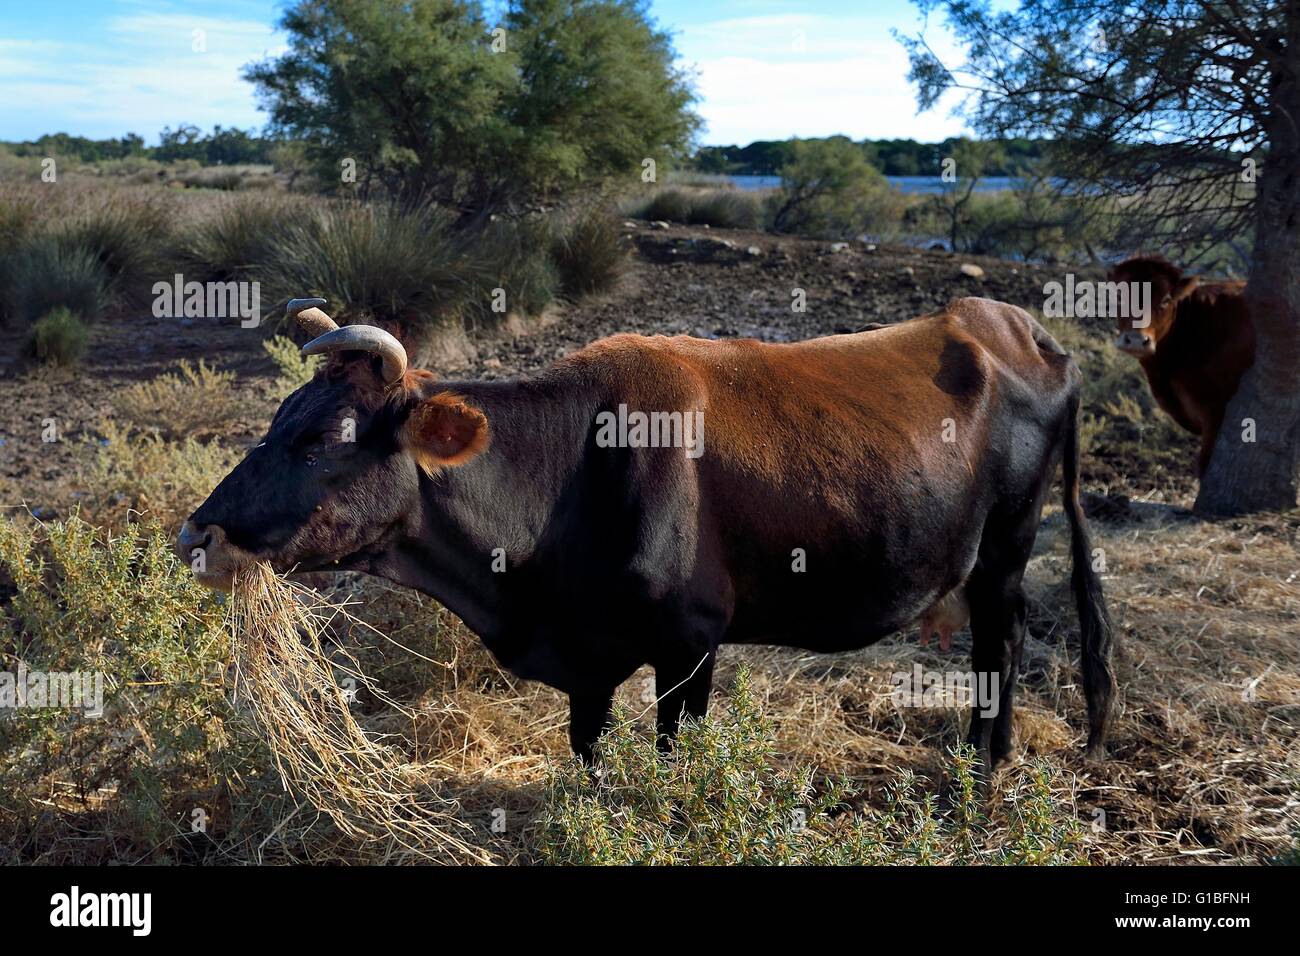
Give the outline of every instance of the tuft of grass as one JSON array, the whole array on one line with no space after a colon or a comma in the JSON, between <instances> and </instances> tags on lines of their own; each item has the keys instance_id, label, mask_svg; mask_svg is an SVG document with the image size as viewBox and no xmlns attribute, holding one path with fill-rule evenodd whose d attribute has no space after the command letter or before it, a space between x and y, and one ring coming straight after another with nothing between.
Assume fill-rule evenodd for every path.
<instances>
[{"instance_id":1,"label":"tuft of grass","mask_svg":"<svg viewBox=\"0 0 1300 956\"><path fill-rule=\"evenodd\" d=\"M263 270L280 301L294 296L317 295L341 306L341 321L359 320L379 324L414 342L460 319L462 305L471 288L464 251L450 230L445 215L431 209L405 211L395 206L333 203L316 208L314 215L293 216L283 227Z\"/></svg>"},{"instance_id":2,"label":"tuft of grass","mask_svg":"<svg viewBox=\"0 0 1300 956\"><path fill-rule=\"evenodd\" d=\"M196 366L185 360L178 361L175 372L166 372L149 381L137 383L119 391L113 400L119 414L130 426L169 438L186 437L200 439L226 434L230 427L247 408L247 403L235 389L236 377L233 372L218 370L200 359Z\"/></svg>"},{"instance_id":3,"label":"tuft of grass","mask_svg":"<svg viewBox=\"0 0 1300 956\"><path fill-rule=\"evenodd\" d=\"M248 277L271 259L283 231L293 215L309 215L307 204L282 197L239 197L223 197L216 207L192 224L182 237L180 252L183 268L200 281L224 281Z\"/></svg>"},{"instance_id":4,"label":"tuft of grass","mask_svg":"<svg viewBox=\"0 0 1300 956\"><path fill-rule=\"evenodd\" d=\"M499 219L489 223L470 243L467 264L472 262L474 290L466 302L468 316L480 324L492 325L508 314L538 315L555 300L560 288L560 275L550 253L552 230L550 223L542 219L512 220ZM498 288L504 293L504 313L496 307L499 297Z\"/></svg>"},{"instance_id":5,"label":"tuft of grass","mask_svg":"<svg viewBox=\"0 0 1300 956\"><path fill-rule=\"evenodd\" d=\"M763 202L761 197L734 189L703 189L684 187L667 187L656 190L647 198L629 208L628 214L640 219L669 221L690 225L708 225L715 228L756 229L762 228L764 219Z\"/></svg>"},{"instance_id":6,"label":"tuft of grass","mask_svg":"<svg viewBox=\"0 0 1300 956\"><path fill-rule=\"evenodd\" d=\"M1039 766L1022 773L1009 819L993 827L976 793L973 774L974 754L965 749L952 754L952 807L941 812L933 796L918 796L914 779L905 774L891 787L884 810L855 812L850 807L856 796L846 779L817 780L811 766L784 767L778 762L772 725L759 708L747 669L739 669L725 714L684 723L672 755L660 755L651 736L640 735L622 708L599 745L597 774L573 760L554 769L549 779L538 844L544 861L558 864L751 865L843 864L851 865L1079 863L1083 838L1078 820L1053 800L1050 772Z\"/></svg>"},{"instance_id":7,"label":"tuft of grass","mask_svg":"<svg viewBox=\"0 0 1300 956\"><path fill-rule=\"evenodd\" d=\"M108 277L111 291L129 301L142 301L163 270L167 260L173 231L173 213L160 197L123 190L110 192L107 199L76 214L71 220L54 231L57 241L66 248L80 248L90 253L100 264Z\"/></svg>"},{"instance_id":8,"label":"tuft of grass","mask_svg":"<svg viewBox=\"0 0 1300 956\"><path fill-rule=\"evenodd\" d=\"M281 401L290 394L309 382L323 363L323 356L304 356L299 346L291 339L285 336L275 336L262 343L262 347L277 367L278 373L273 389L275 400Z\"/></svg>"},{"instance_id":9,"label":"tuft of grass","mask_svg":"<svg viewBox=\"0 0 1300 956\"><path fill-rule=\"evenodd\" d=\"M26 347L27 353L41 363L63 366L75 364L84 356L88 341L88 330L84 322L67 308L62 306L50 311L35 322L29 331Z\"/></svg>"},{"instance_id":10,"label":"tuft of grass","mask_svg":"<svg viewBox=\"0 0 1300 956\"><path fill-rule=\"evenodd\" d=\"M618 285L628 269L628 251L622 240L621 220L612 208L603 205L589 207L557 226L550 253L558 274L562 293L572 299L610 291Z\"/></svg>"},{"instance_id":11,"label":"tuft of grass","mask_svg":"<svg viewBox=\"0 0 1300 956\"><path fill-rule=\"evenodd\" d=\"M105 268L93 252L79 245L70 245L53 237L43 236L28 242L0 261L0 294L3 298L3 312L6 319L25 326L57 308L64 307L87 320L97 319L113 300L109 277Z\"/></svg>"}]
</instances>

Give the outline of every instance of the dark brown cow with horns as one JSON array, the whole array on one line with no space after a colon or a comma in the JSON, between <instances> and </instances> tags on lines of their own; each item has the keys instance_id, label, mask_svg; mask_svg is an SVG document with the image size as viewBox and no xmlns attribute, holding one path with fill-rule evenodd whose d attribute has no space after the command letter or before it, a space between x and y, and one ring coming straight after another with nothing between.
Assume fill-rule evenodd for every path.
<instances>
[{"instance_id":1,"label":"dark brown cow with horns","mask_svg":"<svg viewBox=\"0 0 1300 956\"><path fill-rule=\"evenodd\" d=\"M832 653L862 648L924 617L951 631L970 610L974 671L997 690L972 710L969 738L988 768L1011 751L1012 704L1027 619L1022 579L1058 462L1064 464L1064 511L1070 527L1090 753L1102 752L1111 703L1110 628L1079 499L1079 372L1069 355L1023 309L968 297L935 314L874 331L788 344L616 335L571 354L535 377L515 381L443 382L426 370L408 370L403 345L384 331L363 326L335 327L316 300L294 300L289 309L315 337L303 351L330 357L312 381L284 400L266 436L194 512L177 541L182 556L206 551L205 583L223 587L240 565L263 558L280 569L354 568L430 593L463 618L508 669L570 695L572 747L586 759L606 722L614 689L643 664L656 668L661 739L671 740L681 715L705 713L716 650L724 643L776 643Z\"/></svg>"}]
</instances>

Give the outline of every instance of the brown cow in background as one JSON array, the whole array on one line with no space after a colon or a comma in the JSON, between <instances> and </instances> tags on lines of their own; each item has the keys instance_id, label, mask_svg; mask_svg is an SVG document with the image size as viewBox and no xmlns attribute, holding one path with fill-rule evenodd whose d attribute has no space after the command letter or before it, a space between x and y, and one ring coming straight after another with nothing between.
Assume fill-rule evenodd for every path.
<instances>
[{"instance_id":1,"label":"brown cow in background","mask_svg":"<svg viewBox=\"0 0 1300 956\"><path fill-rule=\"evenodd\" d=\"M1120 316L1115 346L1139 359L1156 402L1182 427L1202 438L1197 461L1198 477L1205 473L1230 399L1236 392L1243 373L1254 363L1255 333L1244 299L1245 281L1205 281L1196 276L1184 277L1178 268L1158 256L1139 256L1128 259L1109 272L1111 282L1150 282L1150 323L1141 328L1142 317Z\"/></svg>"}]
</instances>

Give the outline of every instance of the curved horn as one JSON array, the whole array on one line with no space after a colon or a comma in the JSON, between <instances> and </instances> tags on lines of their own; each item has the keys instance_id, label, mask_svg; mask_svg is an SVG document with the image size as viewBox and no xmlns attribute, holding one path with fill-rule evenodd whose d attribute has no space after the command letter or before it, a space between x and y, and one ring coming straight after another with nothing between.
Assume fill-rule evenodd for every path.
<instances>
[{"instance_id":1,"label":"curved horn","mask_svg":"<svg viewBox=\"0 0 1300 956\"><path fill-rule=\"evenodd\" d=\"M320 307L326 305L326 300L322 298L296 298L289 301L286 307L286 316L294 319L311 336L318 337L339 327Z\"/></svg>"},{"instance_id":2,"label":"curved horn","mask_svg":"<svg viewBox=\"0 0 1300 956\"><path fill-rule=\"evenodd\" d=\"M333 329L317 337L302 347L303 354L311 355L353 350L367 352L378 355L383 359L383 377L386 384L391 384L401 378L407 368L407 354L401 343L389 333L374 326L362 325L350 325Z\"/></svg>"}]
</instances>

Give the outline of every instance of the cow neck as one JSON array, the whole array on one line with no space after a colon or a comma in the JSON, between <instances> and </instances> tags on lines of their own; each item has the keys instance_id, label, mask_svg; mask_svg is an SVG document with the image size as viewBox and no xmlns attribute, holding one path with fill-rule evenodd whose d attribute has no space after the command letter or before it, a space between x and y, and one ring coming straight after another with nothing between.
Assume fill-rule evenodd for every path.
<instances>
[{"instance_id":1,"label":"cow neck","mask_svg":"<svg viewBox=\"0 0 1300 956\"><path fill-rule=\"evenodd\" d=\"M386 570L384 575L428 593L461 617L471 629L488 641L506 629L512 571L535 551L564 487L579 465L586 434L594 417L594 402L588 402L572 384L529 380L500 382L439 383L486 413L492 438L486 451L470 462L421 479L420 512L407 526L414 529L396 550L397 566Z\"/></svg>"}]
</instances>

